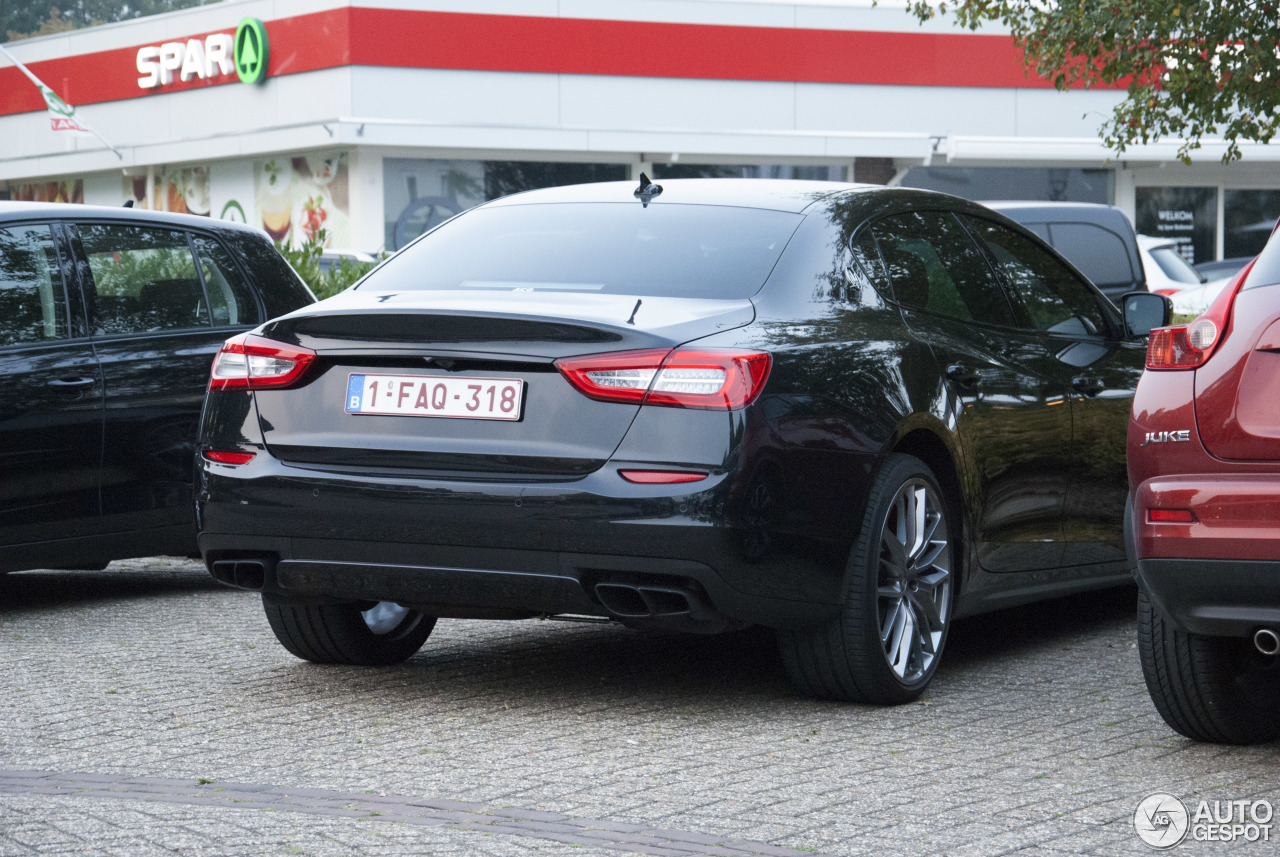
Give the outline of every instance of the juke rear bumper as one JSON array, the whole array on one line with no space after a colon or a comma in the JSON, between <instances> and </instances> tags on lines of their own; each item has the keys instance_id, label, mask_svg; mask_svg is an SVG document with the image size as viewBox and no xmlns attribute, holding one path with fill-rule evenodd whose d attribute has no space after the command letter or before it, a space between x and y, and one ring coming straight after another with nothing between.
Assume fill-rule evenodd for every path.
<instances>
[{"instance_id":1,"label":"juke rear bumper","mask_svg":"<svg viewBox=\"0 0 1280 857\"><path fill-rule=\"evenodd\" d=\"M1280 628L1280 478L1269 474L1215 474L1187 476L1175 475L1152 478L1139 485L1134 497L1134 530L1138 555L1137 572L1141 583L1166 616L1188 632L1214 636L1250 636L1260 627ZM1151 510L1189 511L1192 521L1152 521Z\"/></svg>"}]
</instances>

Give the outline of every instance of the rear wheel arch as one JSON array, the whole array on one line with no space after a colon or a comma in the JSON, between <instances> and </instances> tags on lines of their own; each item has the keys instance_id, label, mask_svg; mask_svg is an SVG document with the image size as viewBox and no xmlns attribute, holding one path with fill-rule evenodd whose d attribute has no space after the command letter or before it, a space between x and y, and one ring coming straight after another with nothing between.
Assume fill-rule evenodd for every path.
<instances>
[{"instance_id":1,"label":"rear wheel arch","mask_svg":"<svg viewBox=\"0 0 1280 857\"><path fill-rule=\"evenodd\" d=\"M946 499L950 503L953 517L962 524L961 531L957 535L961 550L960 559L963 564L970 528L968 512L970 507L957 462L958 452L937 432L930 428L918 427L903 434L894 444L890 452L910 455L923 461L933 472Z\"/></svg>"}]
</instances>

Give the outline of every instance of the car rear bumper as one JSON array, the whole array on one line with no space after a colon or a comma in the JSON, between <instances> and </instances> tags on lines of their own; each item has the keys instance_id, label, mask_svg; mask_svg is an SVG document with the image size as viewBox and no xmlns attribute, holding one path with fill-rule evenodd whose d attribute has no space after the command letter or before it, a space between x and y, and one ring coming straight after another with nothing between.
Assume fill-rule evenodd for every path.
<instances>
[{"instance_id":1,"label":"car rear bumper","mask_svg":"<svg viewBox=\"0 0 1280 857\"><path fill-rule=\"evenodd\" d=\"M1280 631L1280 478L1275 474L1244 474L1173 475L1151 478L1139 485L1134 495L1133 521L1140 582L1165 615L1187 632L1211 636L1250 636L1262 626ZM1152 510L1191 515L1191 522L1152 521Z\"/></svg>"},{"instance_id":2,"label":"car rear bumper","mask_svg":"<svg viewBox=\"0 0 1280 857\"><path fill-rule=\"evenodd\" d=\"M1138 573L1141 583L1162 612L1178 626L1192 633L1210 636L1248 637L1263 626L1280 632L1280 561L1180 559L1145 559L1138 562Z\"/></svg>"},{"instance_id":3,"label":"car rear bumper","mask_svg":"<svg viewBox=\"0 0 1280 857\"><path fill-rule=\"evenodd\" d=\"M1269 560L1280 557L1280 474L1270 473L1244 474L1172 475L1151 478L1139 485L1134 498L1134 528L1138 557L1142 559ZM1151 520L1152 509L1191 513L1191 522L1155 522Z\"/></svg>"},{"instance_id":4,"label":"car rear bumper","mask_svg":"<svg viewBox=\"0 0 1280 857\"><path fill-rule=\"evenodd\" d=\"M197 504L201 549L208 563L250 559L263 561L262 590L278 597L398 601L423 607L437 615L506 618L556 614L611 615L597 594L600 583L688 590L718 617L737 623L794 626L828 619L837 608L847 546L822 543L771 529L765 520L754 520L746 503L751 482L730 471L685 485L635 485L622 480L614 463L581 479L562 483L470 482L315 471L288 466L264 454L240 468L202 462Z\"/></svg>"}]
</instances>

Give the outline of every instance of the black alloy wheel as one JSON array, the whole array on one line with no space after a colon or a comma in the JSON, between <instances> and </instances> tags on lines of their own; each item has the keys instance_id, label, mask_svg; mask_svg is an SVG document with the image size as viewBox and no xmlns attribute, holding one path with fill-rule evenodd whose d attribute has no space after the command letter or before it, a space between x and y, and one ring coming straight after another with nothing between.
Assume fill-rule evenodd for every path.
<instances>
[{"instance_id":1,"label":"black alloy wheel","mask_svg":"<svg viewBox=\"0 0 1280 857\"><path fill-rule=\"evenodd\" d=\"M846 600L840 616L821 627L780 632L780 644L788 677L802 694L826 699L883 704L901 704L918 698L933 678L947 637L954 600L954 545L951 539L951 512L929 467L916 458L895 453L887 458L873 485L865 518L848 563Z\"/></svg>"}]
</instances>

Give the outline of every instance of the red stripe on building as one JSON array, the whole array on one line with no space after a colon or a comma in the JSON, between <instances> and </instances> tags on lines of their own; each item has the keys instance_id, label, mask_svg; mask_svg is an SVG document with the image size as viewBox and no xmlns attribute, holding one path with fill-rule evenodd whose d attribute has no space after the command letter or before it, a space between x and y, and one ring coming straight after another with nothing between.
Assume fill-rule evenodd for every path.
<instances>
[{"instance_id":1,"label":"red stripe on building","mask_svg":"<svg viewBox=\"0 0 1280 857\"><path fill-rule=\"evenodd\" d=\"M356 65L676 78L929 86L998 87L1048 87L1052 84L1024 73L1021 53L1009 36L803 29L507 16L353 8L352 57Z\"/></svg>"},{"instance_id":2,"label":"red stripe on building","mask_svg":"<svg viewBox=\"0 0 1280 857\"><path fill-rule=\"evenodd\" d=\"M588 75L916 86L1044 88L1051 84L1024 72L1023 57L1010 36L804 29L579 19L358 8L344 8L266 22L270 45L269 77L350 65ZM238 82L235 74L147 89L138 87L137 46L33 63L28 67L72 105L92 104ZM0 68L0 116L45 109L41 97L15 67Z\"/></svg>"}]
</instances>

